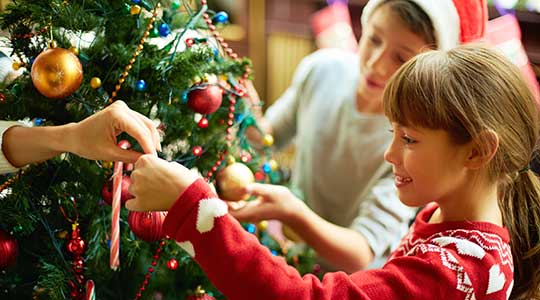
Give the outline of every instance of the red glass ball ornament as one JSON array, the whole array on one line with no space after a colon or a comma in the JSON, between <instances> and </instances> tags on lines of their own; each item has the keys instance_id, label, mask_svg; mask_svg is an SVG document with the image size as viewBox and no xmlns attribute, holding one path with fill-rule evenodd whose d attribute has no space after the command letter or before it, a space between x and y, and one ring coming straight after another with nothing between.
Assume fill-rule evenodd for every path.
<instances>
[{"instance_id":1,"label":"red glass ball ornament","mask_svg":"<svg viewBox=\"0 0 540 300\"><path fill-rule=\"evenodd\" d=\"M263 181L266 177L266 175L262 172L258 171L254 174L255 176L255 180L258 181Z\"/></svg>"},{"instance_id":2,"label":"red glass ball ornament","mask_svg":"<svg viewBox=\"0 0 540 300\"><path fill-rule=\"evenodd\" d=\"M129 141L125 140L122 140L118 142L118 146L123 149L129 149L131 147L131 143L130 145Z\"/></svg>"},{"instance_id":3,"label":"red glass ball ornament","mask_svg":"<svg viewBox=\"0 0 540 300\"><path fill-rule=\"evenodd\" d=\"M81 258L77 258L79 259L76 259L72 262L72 266L76 273L82 273L84 270L84 263L82 259Z\"/></svg>"},{"instance_id":4,"label":"red glass ball ornament","mask_svg":"<svg viewBox=\"0 0 540 300\"><path fill-rule=\"evenodd\" d=\"M218 110L221 105L222 101L222 92L219 86L211 85L195 89L188 94L188 106L194 111L203 115L210 114Z\"/></svg>"},{"instance_id":5,"label":"red glass ball ornament","mask_svg":"<svg viewBox=\"0 0 540 300\"><path fill-rule=\"evenodd\" d=\"M215 300L215 298L199 287L198 287L194 294L187 296L186 300Z\"/></svg>"},{"instance_id":6,"label":"red glass ball ornament","mask_svg":"<svg viewBox=\"0 0 540 300\"><path fill-rule=\"evenodd\" d=\"M188 48L194 45L195 43L194 39L192 38L187 38L185 41L185 43Z\"/></svg>"},{"instance_id":7,"label":"red glass ball ornament","mask_svg":"<svg viewBox=\"0 0 540 300\"><path fill-rule=\"evenodd\" d=\"M209 125L208 119L204 118L201 118L199 122L198 123L198 127L202 129L204 129L208 127Z\"/></svg>"},{"instance_id":8,"label":"red glass ball ornament","mask_svg":"<svg viewBox=\"0 0 540 300\"><path fill-rule=\"evenodd\" d=\"M179 265L177 260L173 258L174 259L170 259L167 263L167 268L171 270L175 270L177 269Z\"/></svg>"},{"instance_id":9,"label":"red glass ball ornament","mask_svg":"<svg viewBox=\"0 0 540 300\"><path fill-rule=\"evenodd\" d=\"M159 240L163 238L162 228L163 222L168 212L138 212L130 211L128 217L128 223L131 230L132 230L136 237L147 242L154 242Z\"/></svg>"},{"instance_id":10,"label":"red glass ball ornament","mask_svg":"<svg viewBox=\"0 0 540 300\"><path fill-rule=\"evenodd\" d=\"M196 146L192 148L192 151L193 155L198 156L198 157L202 155L203 151L202 147L200 146Z\"/></svg>"},{"instance_id":11,"label":"red glass ball ornament","mask_svg":"<svg viewBox=\"0 0 540 300\"><path fill-rule=\"evenodd\" d=\"M15 261L18 254L18 241L6 232L0 228L0 269L4 269L13 264Z\"/></svg>"},{"instance_id":12,"label":"red glass ball ornament","mask_svg":"<svg viewBox=\"0 0 540 300\"><path fill-rule=\"evenodd\" d=\"M134 196L129 193L128 189L131 184L131 179L128 175L123 175L122 179L121 192L121 205L124 205L128 200L134 198L132 197ZM102 197L105 202L110 205L112 205L112 199L113 195L112 186L113 183L111 179L105 183L102 189Z\"/></svg>"},{"instance_id":13,"label":"red glass ball ornament","mask_svg":"<svg viewBox=\"0 0 540 300\"><path fill-rule=\"evenodd\" d=\"M80 256L84 251L85 245L84 239L83 241L80 237L77 237L73 238L68 242L67 247L68 252L76 256Z\"/></svg>"}]
</instances>

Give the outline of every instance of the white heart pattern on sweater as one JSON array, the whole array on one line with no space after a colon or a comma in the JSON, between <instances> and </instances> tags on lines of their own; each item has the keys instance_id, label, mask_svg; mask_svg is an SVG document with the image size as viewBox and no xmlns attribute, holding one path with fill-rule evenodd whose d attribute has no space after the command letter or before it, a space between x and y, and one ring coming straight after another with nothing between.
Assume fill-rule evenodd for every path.
<instances>
[{"instance_id":1,"label":"white heart pattern on sweater","mask_svg":"<svg viewBox=\"0 0 540 300\"><path fill-rule=\"evenodd\" d=\"M204 199L199 202L199 206L198 210L196 228L200 233L204 233L209 231L213 229L214 225L214 219L223 216L227 214L228 210L227 204L223 201L219 199L215 198L209 199Z\"/></svg>"},{"instance_id":2,"label":"white heart pattern on sweater","mask_svg":"<svg viewBox=\"0 0 540 300\"><path fill-rule=\"evenodd\" d=\"M192 257L196 256L195 255L195 251L194 247L192 243L188 241L184 241L186 242L177 242L178 245L183 249Z\"/></svg>"},{"instance_id":3,"label":"white heart pattern on sweater","mask_svg":"<svg viewBox=\"0 0 540 300\"><path fill-rule=\"evenodd\" d=\"M433 242L437 243L439 246L444 247L449 244L454 243L459 254L462 255L466 255L481 259L485 256L486 253L484 249L478 245L468 240L451 237L447 236L437 238L433 239Z\"/></svg>"},{"instance_id":4,"label":"white heart pattern on sweater","mask_svg":"<svg viewBox=\"0 0 540 300\"><path fill-rule=\"evenodd\" d=\"M488 287L485 295L490 294L502 290L506 281L504 274L501 272L499 264L496 264L491 267L489 271L489 278Z\"/></svg>"}]
</instances>

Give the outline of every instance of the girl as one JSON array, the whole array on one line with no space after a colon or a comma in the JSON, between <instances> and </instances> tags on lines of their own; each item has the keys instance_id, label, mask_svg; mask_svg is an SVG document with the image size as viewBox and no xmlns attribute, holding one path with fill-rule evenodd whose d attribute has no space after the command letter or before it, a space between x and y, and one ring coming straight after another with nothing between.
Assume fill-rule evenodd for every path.
<instances>
[{"instance_id":1,"label":"girl","mask_svg":"<svg viewBox=\"0 0 540 300\"><path fill-rule=\"evenodd\" d=\"M323 49L305 58L299 65L290 88L268 110L265 117L277 146L285 145L296 137L296 155L292 185L303 193L302 198L314 212L308 211L301 222L282 221L303 238L326 262L339 269L351 272L367 267L375 257L379 263L396 247L408 228L415 212L400 203L393 185L390 165L384 162L383 154L391 139L382 108L382 92L388 80L403 63L422 51L433 49L449 49L461 43L482 37L487 19L487 6L484 0L370 0L364 9L362 17L362 33L358 54L332 49ZM255 222L273 218L271 207L251 206L231 213L241 221ZM268 187L255 186L254 194Z\"/></svg>"},{"instance_id":2,"label":"girl","mask_svg":"<svg viewBox=\"0 0 540 300\"><path fill-rule=\"evenodd\" d=\"M539 134L539 116L533 97L518 69L499 54L485 48L467 46L447 51L432 51L418 56L404 65L387 85L384 96L384 110L392 125L393 139L384 156L393 166L394 180L401 202L411 206L427 205L419 214L410 231L382 269L356 272L350 276L342 272L327 273L322 281L311 275L301 278L297 271L263 247L227 213L227 205L216 197L204 181L180 165L163 161L147 154L139 159L132 174L131 192L136 197L125 205L131 210L169 210L163 230L178 242L202 267L216 286L229 299L506 299L540 299L540 181L528 166Z\"/></svg>"}]
</instances>

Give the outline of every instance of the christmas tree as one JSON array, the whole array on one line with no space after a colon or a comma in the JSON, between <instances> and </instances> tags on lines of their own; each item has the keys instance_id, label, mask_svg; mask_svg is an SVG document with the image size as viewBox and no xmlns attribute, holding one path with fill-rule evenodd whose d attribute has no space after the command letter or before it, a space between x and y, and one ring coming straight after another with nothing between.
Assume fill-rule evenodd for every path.
<instances>
[{"instance_id":1,"label":"christmas tree","mask_svg":"<svg viewBox=\"0 0 540 300\"><path fill-rule=\"evenodd\" d=\"M10 5L0 19L1 28L9 33L10 57L17 57L12 67L22 75L0 82L0 119L32 122L33 126L56 125L79 121L121 99L131 108L153 119L162 134L163 151L160 156L198 170L207 181L215 183L222 198L233 200L244 197L235 190L236 185L255 180L276 183L283 179L270 155L271 136L265 136L265 147L262 153L252 149L244 136L246 128L256 124L246 97L245 81L251 78L250 61L237 56L215 28L228 21L227 13L208 10L206 0L196 3L189 1L119 0L22 0ZM184 299L199 287L219 298L219 291L215 290L193 260L175 244L162 236L160 227L166 212L130 213L118 205L128 199L129 173L133 167L119 162L91 161L67 154L45 162L30 166L18 173L1 177L0 220L0 299L134 299ZM246 229L254 234L277 255L285 255L284 248L267 234L263 224L246 224ZM141 150L132 139L124 135L120 146ZM295 253L290 261L300 267L308 263L302 255ZM112 197L113 191L121 190L121 197Z\"/></svg>"}]
</instances>

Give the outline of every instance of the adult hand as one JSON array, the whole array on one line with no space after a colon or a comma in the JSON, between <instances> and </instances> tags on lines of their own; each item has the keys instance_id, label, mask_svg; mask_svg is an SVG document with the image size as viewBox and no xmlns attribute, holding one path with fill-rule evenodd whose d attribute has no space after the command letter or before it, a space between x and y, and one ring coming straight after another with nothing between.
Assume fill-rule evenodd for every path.
<instances>
[{"instance_id":1,"label":"adult hand","mask_svg":"<svg viewBox=\"0 0 540 300\"><path fill-rule=\"evenodd\" d=\"M161 150L159 134L152 121L143 115L130 109L123 101L117 101L101 111L77 123L67 125L65 144L65 151L70 152L85 158L95 160L122 161L131 163L136 161L143 154L132 150L124 150L117 146L117 137L120 133L125 132L137 140L145 153L156 155L156 150Z\"/></svg>"},{"instance_id":2,"label":"adult hand","mask_svg":"<svg viewBox=\"0 0 540 300\"><path fill-rule=\"evenodd\" d=\"M131 184L128 191L135 197L125 203L127 209L137 211L164 211L169 210L176 200L183 192L187 188L199 177L196 173L175 162L168 162L153 155L143 155L136 161L134 170L131 174Z\"/></svg>"},{"instance_id":3,"label":"adult hand","mask_svg":"<svg viewBox=\"0 0 540 300\"><path fill-rule=\"evenodd\" d=\"M264 220L275 219L286 223L296 214L302 213L302 211L308 207L287 188L283 186L255 183L246 187L246 191L252 195L259 196L256 200L240 203L229 203L230 208L229 213L240 221L255 223Z\"/></svg>"}]
</instances>

